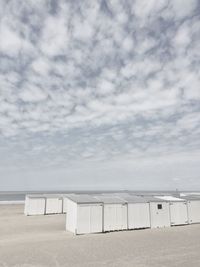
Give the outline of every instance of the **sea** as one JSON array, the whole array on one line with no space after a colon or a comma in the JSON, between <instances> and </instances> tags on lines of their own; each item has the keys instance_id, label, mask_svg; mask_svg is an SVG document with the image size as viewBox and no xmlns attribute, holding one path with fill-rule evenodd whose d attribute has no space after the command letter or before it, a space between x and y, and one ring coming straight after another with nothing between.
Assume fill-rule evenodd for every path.
<instances>
[{"instance_id":1,"label":"sea","mask_svg":"<svg viewBox=\"0 0 200 267\"><path fill-rule=\"evenodd\" d=\"M72 193L72 191L0 191L0 204L15 204L23 203L25 202L25 198L27 194L49 194L47 193L54 194L61 194Z\"/></svg>"}]
</instances>

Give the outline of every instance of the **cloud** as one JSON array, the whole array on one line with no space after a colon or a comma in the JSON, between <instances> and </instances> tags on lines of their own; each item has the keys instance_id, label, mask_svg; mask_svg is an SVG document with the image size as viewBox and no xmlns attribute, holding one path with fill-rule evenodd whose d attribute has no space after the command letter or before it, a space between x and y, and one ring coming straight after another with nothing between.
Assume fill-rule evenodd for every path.
<instances>
[{"instance_id":1,"label":"cloud","mask_svg":"<svg viewBox=\"0 0 200 267\"><path fill-rule=\"evenodd\" d=\"M24 51L31 52L32 48L30 42L21 37L13 30L7 26L6 25L4 26L5 25L1 26L0 35L1 35L0 50L1 53L6 55L9 56L16 56L21 52L19 51ZM4 22L2 22L0 23L4 24Z\"/></svg>"},{"instance_id":2,"label":"cloud","mask_svg":"<svg viewBox=\"0 0 200 267\"><path fill-rule=\"evenodd\" d=\"M3 1L0 10L0 145L4 150L6 164L15 165L22 169L34 162L34 168L45 166L60 166L65 169L66 164L85 162L90 166L95 162L116 162L122 159L139 161L143 158L176 155L181 158L181 153L189 153L194 156L194 162L197 162L196 152L199 148L199 129L200 82L199 59L200 47L199 42L200 30L198 1L163 0L159 1L151 0L147 2L142 0L128 1L75 1L31 1L27 2L21 1ZM11 153L13 158L9 159Z\"/></svg>"},{"instance_id":3,"label":"cloud","mask_svg":"<svg viewBox=\"0 0 200 267\"><path fill-rule=\"evenodd\" d=\"M38 87L36 86L30 86L26 85L23 87L25 87L19 95L19 99L20 99L25 102L39 102L45 100L47 98L47 94L42 90Z\"/></svg>"},{"instance_id":4,"label":"cloud","mask_svg":"<svg viewBox=\"0 0 200 267\"><path fill-rule=\"evenodd\" d=\"M135 15L142 19L143 18L149 18L149 16L156 16L154 15L158 12L159 13L163 8L167 6L167 2L162 0L160 1L152 0L148 1L148 3L147 4L145 0L136 0L133 5L132 7L132 11L133 11Z\"/></svg>"},{"instance_id":5,"label":"cloud","mask_svg":"<svg viewBox=\"0 0 200 267\"><path fill-rule=\"evenodd\" d=\"M124 40L122 45L124 50L129 52L133 50L134 44L133 38L132 38L128 36L124 39Z\"/></svg>"},{"instance_id":6,"label":"cloud","mask_svg":"<svg viewBox=\"0 0 200 267\"><path fill-rule=\"evenodd\" d=\"M67 26L65 24L65 18L61 17L48 16L45 20L44 25L42 32L42 37L40 41L40 48L41 52L48 56L56 56L63 55L66 53L66 49L69 41Z\"/></svg>"},{"instance_id":7,"label":"cloud","mask_svg":"<svg viewBox=\"0 0 200 267\"><path fill-rule=\"evenodd\" d=\"M41 57L33 61L32 66L33 71L34 71L39 74L43 76L46 75L48 75L48 73L50 69L50 67L48 59L44 58L41 58Z\"/></svg>"},{"instance_id":8,"label":"cloud","mask_svg":"<svg viewBox=\"0 0 200 267\"><path fill-rule=\"evenodd\" d=\"M182 26L180 26L175 36L174 41L174 46L178 46L180 50L180 48L185 48L189 45L191 41L190 30L188 26L186 25Z\"/></svg>"},{"instance_id":9,"label":"cloud","mask_svg":"<svg viewBox=\"0 0 200 267\"><path fill-rule=\"evenodd\" d=\"M196 9L198 5L198 1L197 0L193 0L189 2L186 0L174 0L176 1L171 1L170 3L174 12L175 17L180 19L189 16L191 16Z\"/></svg>"}]
</instances>

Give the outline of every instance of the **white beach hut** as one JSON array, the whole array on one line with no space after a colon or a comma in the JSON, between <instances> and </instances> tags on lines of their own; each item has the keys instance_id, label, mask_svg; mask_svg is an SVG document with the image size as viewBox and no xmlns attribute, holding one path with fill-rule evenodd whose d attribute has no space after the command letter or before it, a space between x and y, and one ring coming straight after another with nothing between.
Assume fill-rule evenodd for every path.
<instances>
[{"instance_id":1,"label":"white beach hut","mask_svg":"<svg viewBox=\"0 0 200 267\"><path fill-rule=\"evenodd\" d=\"M188 215L187 202L183 199L172 196L161 196L157 197L156 195L156 198L161 199L167 201L169 201L170 217L170 222L171 226L182 225L188 224Z\"/></svg>"},{"instance_id":2,"label":"white beach hut","mask_svg":"<svg viewBox=\"0 0 200 267\"><path fill-rule=\"evenodd\" d=\"M148 202L142 197L134 196L129 196L131 195L123 197L123 199L127 202L128 210L128 217L127 215L128 221L128 229L135 229L150 228L150 207Z\"/></svg>"},{"instance_id":3,"label":"white beach hut","mask_svg":"<svg viewBox=\"0 0 200 267\"><path fill-rule=\"evenodd\" d=\"M150 197L150 196L148 197L144 197L144 198L150 205L150 218L151 228L155 228L170 227L170 219L169 206L169 202L161 199L157 199L154 197Z\"/></svg>"},{"instance_id":4,"label":"white beach hut","mask_svg":"<svg viewBox=\"0 0 200 267\"><path fill-rule=\"evenodd\" d=\"M200 197L198 196L195 197L191 196L186 196L183 198L187 201L188 215L188 220L190 224L199 223L200 223Z\"/></svg>"},{"instance_id":5,"label":"white beach hut","mask_svg":"<svg viewBox=\"0 0 200 267\"><path fill-rule=\"evenodd\" d=\"M45 196L46 198L46 203L45 214L58 214L63 213L63 196L61 195L46 194Z\"/></svg>"},{"instance_id":6,"label":"white beach hut","mask_svg":"<svg viewBox=\"0 0 200 267\"><path fill-rule=\"evenodd\" d=\"M105 232L110 231L123 230L127 229L127 205L126 201L116 196L110 196L101 195L94 197L99 201L103 202L103 231Z\"/></svg>"},{"instance_id":7,"label":"white beach hut","mask_svg":"<svg viewBox=\"0 0 200 267\"><path fill-rule=\"evenodd\" d=\"M38 195L34 194L36 195L26 195L25 202L24 214L27 215L44 215L45 213L45 211L46 199L44 195Z\"/></svg>"},{"instance_id":8,"label":"white beach hut","mask_svg":"<svg viewBox=\"0 0 200 267\"><path fill-rule=\"evenodd\" d=\"M75 234L76 234L98 233L103 231L103 206L102 202L99 201L93 197L88 195L70 195L72 196L68 196L67 205L66 226L66 230L73 232Z\"/></svg>"}]
</instances>

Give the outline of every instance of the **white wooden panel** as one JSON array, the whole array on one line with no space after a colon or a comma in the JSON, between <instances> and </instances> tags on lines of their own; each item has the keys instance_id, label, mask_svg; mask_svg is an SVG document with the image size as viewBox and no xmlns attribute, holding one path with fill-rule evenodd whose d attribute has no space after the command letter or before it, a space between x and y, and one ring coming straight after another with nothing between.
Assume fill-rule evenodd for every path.
<instances>
[{"instance_id":1,"label":"white wooden panel","mask_svg":"<svg viewBox=\"0 0 200 267\"><path fill-rule=\"evenodd\" d=\"M173 202L171 203L170 204L170 215L171 225L181 225L188 224L188 217L187 206L186 202Z\"/></svg>"},{"instance_id":2,"label":"white wooden panel","mask_svg":"<svg viewBox=\"0 0 200 267\"><path fill-rule=\"evenodd\" d=\"M24 210L24 214L27 215L28 215L29 203L29 197L26 196L25 201Z\"/></svg>"},{"instance_id":3,"label":"white wooden panel","mask_svg":"<svg viewBox=\"0 0 200 267\"><path fill-rule=\"evenodd\" d=\"M57 213L59 214L63 213L63 199L61 198L58 199L58 204Z\"/></svg>"},{"instance_id":4,"label":"white wooden panel","mask_svg":"<svg viewBox=\"0 0 200 267\"><path fill-rule=\"evenodd\" d=\"M104 231L110 231L115 230L115 225L116 209L114 205L104 205Z\"/></svg>"},{"instance_id":5,"label":"white wooden panel","mask_svg":"<svg viewBox=\"0 0 200 267\"><path fill-rule=\"evenodd\" d=\"M189 223L193 224L194 223L200 223L200 201L193 200L195 201L188 201L187 206L188 204L188 213Z\"/></svg>"},{"instance_id":6,"label":"white wooden panel","mask_svg":"<svg viewBox=\"0 0 200 267\"><path fill-rule=\"evenodd\" d=\"M125 205L121 204L123 205L117 205L116 211L117 215L116 230L123 230L127 229L127 205L123 204Z\"/></svg>"},{"instance_id":7,"label":"white wooden panel","mask_svg":"<svg viewBox=\"0 0 200 267\"><path fill-rule=\"evenodd\" d=\"M100 205L95 205L90 207L90 231L91 233L95 233L102 232L102 227L103 229L102 224L103 220L102 216L103 216L102 206Z\"/></svg>"},{"instance_id":8,"label":"white wooden panel","mask_svg":"<svg viewBox=\"0 0 200 267\"><path fill-rule=\"evenodd\" d=\"M77 219L77 234L90 233L90 206L84 206L80 205L80 207L78 204Z\"/></svg>"},{"instance_id":9,"label":"white wooden panel","mask_svg":"<svg viewBox=\"0 0 200 267\"><path fill-rule=\"evenodd\" d=\"M62 213L62 199L60 198L51 198L47 197L46 204L46 214L55 214Z\"/></svg>"},{"instance_id":10,"label":"white wooden panel","mask_svg":"<svg viewBox=\"0 0 200 267\"><path fill-rule=\"evenodd\" d=\"M28 203L27 212L26 210L28 216L29 215L42 215L44 214L45 206L45 199L43 198L30 198Z\"/></svg>"},{"instance_id":11,"label":"white wooden panel","mask_svg":"<svg viewBox=\"0 0 200 267\"><path fill-rule=\"evenodd\" d=\"M104 207L104 231L110 231L127 229L127 205L117 204L105 204Z\"/></svg>"},{"instance_id":12,"label":"white wooden panel","mask_svg":"<svg viewBox=\"0 0 200 267\"><path fill-rule=\"evenodd\" d=\"M67 205L68 199L67 198L63 198L63 213L67 213Z\"/></svg>"},{"instance_id":13,"label":"white wooden panel","mask_svg":"<svg viewBox=\"0 0 200 267\"><path fill-rule=\"evenodd\" d=\"M96 205L92 204L90 205L78 205L77 222L77 234L95 233L102 232L102 206L100 205Z\"/></svg>"},{"instance_id":14,"label":"white wooden panel","mask_svg":"<svg viewBox=\"0 0 200 267\"><path fill-rule=\"evenodd\" d=\"M51 214L56 213L55 210L57 207L57 199L51 198L47 198L46 203L46 214Z\"/></svg>"},{"instance_id":15,"label":"white wooden panel","mask_svg":"<svg viewBox=\"0 0 200 267\"><path fill-rule=\"evenodd\" d=\"M157 203L152 202L151 204L150 202L150 212L151 228L155 228L168 227L170 226L170 220L169 207L169 203L162 202L160 203L155 202Z\"/></svg>"},{"instance_id":16,"label":"white wooden panel","mask_svg":"<svg viewBox=\"0 0 200 267\"><path fill-rule=\"evenodd\" d=\"M68 211L66 215L66 230L70 231L76 234L77 230L77 204L70 200L68 200Z\"/></svg>"},{"instance_id":17,"label":"white wooden panel","mask_svg":"<svg viewBox=\"0 0 200 267\"><path fill-rule=\"evenodd\" d=\"M147 203L131 203L129 204L128 205L128 228L131 229L148 228L150 227L150 219L149 204Z\"/></svg>"}]
</instances>

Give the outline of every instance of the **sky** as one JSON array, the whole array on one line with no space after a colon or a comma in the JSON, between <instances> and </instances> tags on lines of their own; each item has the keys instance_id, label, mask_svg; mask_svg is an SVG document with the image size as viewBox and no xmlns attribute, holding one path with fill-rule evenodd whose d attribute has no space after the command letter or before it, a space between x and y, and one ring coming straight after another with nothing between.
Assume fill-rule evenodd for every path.
<instances>
[{"instance_id":1,"label":"sky","mask_svg":"<svg viewBox=\"0 0 200 267\"><path fill-rule=\"evenodd\" d=\"M169 190L173 189L186 190L200 189L200 0L84 0L0 0L0 190L91 190L96 189Z\"/></svg>"}]
</instances>

